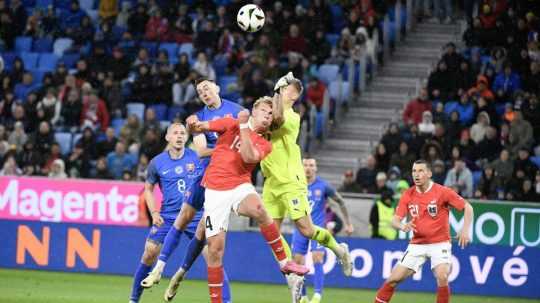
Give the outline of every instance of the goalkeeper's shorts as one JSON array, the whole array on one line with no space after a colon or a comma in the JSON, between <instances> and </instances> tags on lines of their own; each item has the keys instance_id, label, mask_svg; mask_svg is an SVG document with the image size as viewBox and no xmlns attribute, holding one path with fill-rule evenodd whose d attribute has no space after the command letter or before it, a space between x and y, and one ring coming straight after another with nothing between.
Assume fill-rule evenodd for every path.
<instances>
[{"instance_id":1,"label":"goalkeeper's shorts","mask_svg":"<svg viewBox=\"0 0 540 303\"><path fill-rule=\"evenodd\" d=\"M282 191L278 192L270 190L264 187L262 196L265 208L271 217L275 219L283 219L288 214L293 221L301 218L305 216L309 216L311 212L307 196L307 191L299 190L284 192Z\"/></svg>"}]
</instances>

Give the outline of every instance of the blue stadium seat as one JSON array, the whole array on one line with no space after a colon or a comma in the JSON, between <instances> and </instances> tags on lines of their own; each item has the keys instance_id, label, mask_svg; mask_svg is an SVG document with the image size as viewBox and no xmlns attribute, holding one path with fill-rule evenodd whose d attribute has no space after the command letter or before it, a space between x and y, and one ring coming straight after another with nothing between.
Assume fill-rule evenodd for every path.
<instances>
[{"instance_id":1,"label":"blue stadium seat","mask_svg":"<svg viewBox=\"0 0 540 303\"><path fill-rule=\"evenodd\" d=\"M120 131L121 127L125 124L125 119L113 119L111 122L111 127L115 130L115 134L117 137L120 133Z\"/></svg>"},{"instance_id":2,"label":"blue stadium seat","mask_svg":"<svg viewBox=\"0 0 540 303\"><path fill-rule=\"evenodd\" d=\"M53 45L53 50L56 55L61 56L63 55L65 51L69 50L72 46L73 44L73 40L69 38L59 38L57 39L56 39Z\"/></svg>"},{"instance_id":3,"label":"blue stadium seat","mask_svg":"<svg viewBox=\"0 0 540 303\"><path fill-rule=\"evenodd\" d=\"M53 41L51 38L45 37L44 38L36 39L33 44L33 50L34 52L43 53L47 53L52 52L53 48Z\"/></svg>"},{"instance_id":4,"label":"blue stadium seat","mask_svg":"<svg viewBox=\"0 0 540 303\"><path fill-rule=\"evenodd\" d=\"M80 8L85 11L92 10L94 9L94 0L79 0Z\"/></svg>"},{"instance_id":5,"label":"blue stadium seat","mask_svg":"<svg viewBox=\"0 0 540 303\"><path fill-rule=\"evenodd\" d=\"M228 63L226 56L216 56L214 59L212 64L215 71L216 75L218 78L225 75L226 74L226 70Z\"/></svg>"},{"instance_id":6,"label":"blue stadium seat","mask_svg":"<svg viewBox=\"0 0 540 303\"><path fill-rule=\"evenodd\" d=\"M483 172L481 171L483 170L472 171L473 179L473 188L477 188L476 187L479 182Z\"/></svg>"},{"instance_id":7,"label":"blue stadium seat","mask_svg":"<svg viewBox=\"0 0 540 303\"><path fill-rule=\"evenodd\" d=\"M157 48L158 46L156 42L144 41L142 41L139 46L142 48L144 48L148 51L151 58L155 58L157 54Z\"/></svg>"},{"instance_id":8,"label":"blue stadium seat","mask_svg":"<svg viewBox=\"0 0 540 303\"><path fill-rule=\"evenodd\" d=\"M42 53L39 58L38 69L44 71L54 71L56 67L59 57L53 53Z\"/></svg>"},{"instance_id":9,"label":"blue stadium seat","mask_svg":"<svg viewBox=\"0 0 540 303\"><path fill-rule=\"evenodd\" d=\"M330 98L334 100L339 104L340 104L345 101L348 101L349 97L349 82L345 82L337 80L336 81L332 81L328 87Z\"/></svg>"},{"instance_id":10,"label":"blue stadium seat","mask_svg":"<svg viewBox=\"0 0 540 303\"><path fill-rule=\"evenodd\" d=\"M142 103L128 103L126 106L127 111L127 115L135 114L138 118L142 121L144 117L145 107L146 106Z\"/></svg>"},{"instance_id":11,"label":"blue stadium seat","mask_svg":"<svg viewBox=\"0 0 540 303\"><path fill-rule=\"evenodd\" d=\"M334 64L324 64L319 67L318 74L318 78L322 81L327 85L333 80L336 79L339 73L339 66Z\"/></svg>"},{"instance_id":12,"label":"blue stadium seat","mask_svg":"<svg viewBox=\"0 0 540 303\"><path fill-rule=\"evenodd\" d=\"M71 54L64 54L61 59L60 61L64 63L66 67L66 68L70 69L75 67L77 61L79 60L80 56L78 53L73 53Z\"/></svg>"},{"instance_id":13,"label":"blue stadium seat","mask_svg":"<svg viewBox=\"0 0 540 303\"><path fill-rule=\"evenodd\" d=\"M444 111L448 117L450 116L453 111L457 110L457 107L459 103L456 101L449 101L451 102L447 102L444 107Z\"/></svg>"},{"instance_id":14,"label":"blue stadium seat","mask_svg":"<svg viewBox=\"0 0 540 303\"><path fill-rule=\"evenodd\" d=\"M52 0L36 0L36 5L34 5L38 8L46 9L49 5L53 5L54 3L54 1Z\"/></svg>"},{"instance_id":15,"label":"blue stadium seat","mask_svg":"<svg viewBox=\"0 0 540 303\"><path fill-rule=\"evenodd\" d=\"M86 13L90 18L94 24L98 24L99 22L99 11L97 10L87 10Z\"/></svg>"},{"instance_id":16,"label":"blue stadium seat","mask_svg":"<svg viewBox=\"0 0 540 303\"><path fill-rule=\"evenodd\" d=\"M337 44L339 40L340 36L338 34L334 34L330 33L331 34L326 34L325 37L326 41L333 47L335 47Z\"/></svg>"},{"instance_id":17,"label":"blue stadium seat","mask_svg":"<svg viewBox=\"0 0 540 303\"><path fill-rule=\"evenodd\" d=\"M63 155L67 155L70 152L71 148L72 138L72 134L68 132L57 132L54 134L55 140L60 146L61 152Z\"/></svg>"},{"instance_id":18,"label":"blue stadium seat","mask_svg":"<svg viewBox=\"0 0 540 303\"><path fill-rule=\"evenodd\" d=\"M164 131L168 128L171 123L171 122L166 120L164 121L160 121L160 127L162 131Z\"/></svg>"},{"instance_id":19,"label":"blue stadium seat","mask_svg":"<svg viewBox=\"0 0 540 303\"><path fill-rule=\"evenodd\" d=\"M37 66L39 55L38 53L24 52L20 54L20 57L24 64L25 69L27 70L31 70L37 68Z\"/></svg>"},{"instance_id":20,"label":"blue stadium seat","mask_svg":"<svg viewBox=\"0 0 540 303\"><path fill-rule=\"evenodd\" d=\"M1 54L2 57L4 62L4 66L5 70L9 71L12 69L13 65L14 62L17 57L16 53L12 52L5 52Z\"/></svg>"},{"instance_id":21,"label":"blue stadium seat","mask_svg":"<svg viewBox=\"0 0 540 303\"><path fill-rule=\"evenodd\" d=\"M36 69L32 69L34 70L30 70L31 73L33 77L33 83L41 84L43 79L46 72L47 71Z\"/></svg>"},{"instance_id":22,"label":"blue stadium seat","mask_svg":"<svg viewBox=\"0 0 540 303\"><path fill-rule=\"evenodd\" d=\"M72 147L75 147L76 145L82 137L82 133L74 133L73 136L72 143Z\"/></svg>"},{"instance_id":23,"label":"blue stadium seat","mask_svg":"<svg viewBox=\"0 0 540 303\"><path fill-rule=\"evenodd\" d=\"M168 120L171 121L178 116L183 116L185 113L185 111L183 107L179 106L173 106L168 109Z\"/></svg>"},{"instance_id":24,"label":"blue stadium seat","mask_svg":"<svg viewBox=\"0 0 540 303\"><path fill-rule=\"evenodd\" d=\"M534 157L530 157L531 161L536 165L539 170L540 168L540 156L536 156Z\"/></svg>"},{"instance_id":25,"label":"blue stadium seat","mask_svg":"<svg viewBox=\"0 0 540 303\"><path fill-rule=\"evenodd\" d=\"M72 0L54 0L54 4L57 9L60 9L69 10Z\"/></svg>"},{"instance_id":26,"label":"blue stadium seat","mask_svg":"<svg viewBox=\"0 0 540 303\"><path fill-rule=\"evenodd\" d=\"M238 80L238 77L236 76L222 76L224 77L220 77L217 82L218 86L220 87L221 93L226 94L231 92L231 85L236 84L237 84Z\"/></svg>"},{"instance_id":27,"label":"blue stadium seat","mask_svg":"<svg viewBox=\"0 0 540 303\"><path fill-rule=\"evenodd\" d=\"M193 52L194 48L192 43L184 43L180 45L178 52L179 54L184 53L188 54L188 56L191 60L193 56Z\"/></svg>"},{"instance_id":28,"label":"blue stadium seat","mask_svg":"<svg viewBox=\"0 0 540 303\"><path fill-rule=\"evenodd\" d=\"M177 58L178 56L178 44L176 43L161 43L158 49L167 51L169 57L169 61L173 62L174 58Z\"/></svg>"},{"instance_id":29,"label":"blue stadium seat","mask_svg":"<svg viewBox=\"0 0 540 303\"><path fill-rule=\"evenodd\" d=\"M15 38L15 51L18 53L27 52L31 52L32 48L32 38L30 37L20 36Z\"/></svg>"},{"instance_id":30,"label":"blue stadium seat","mask_svg":"<svg viewBox=\"0 0 540 303\"><path fill-rule=\"evenodd\" d=\"M161 121L163 120L167 120L167 112L168 108L167 105L163 104L156 104L148 106L153 109L156 115L156 119Z\"/></svg>"}]
</instances>

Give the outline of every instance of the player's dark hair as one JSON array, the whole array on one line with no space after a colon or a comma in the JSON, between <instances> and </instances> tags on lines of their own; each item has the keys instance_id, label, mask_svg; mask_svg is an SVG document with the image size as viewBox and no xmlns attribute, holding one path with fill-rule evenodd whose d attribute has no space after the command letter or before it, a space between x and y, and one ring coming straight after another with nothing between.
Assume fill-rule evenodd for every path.
<instances>
[{"instance_id":1,"label":"player's dark hair","mask_svg":"<svg viewBox=\"0 0 540 303\"><path fill-rule=\"evenodd\" d=\"M418 159L420 160L416 160L413 164L422 164L426 165L427 168L430 172L432 168L430 163L427 161L423 159Z\"/></svg>"},{"instance_id":2,"label":"player's dark hair","mask_svg":"<svg viewBox=\"0 0 540 303\"><path fill-rule=\"evenodd\" d=\"M193 81L193 85L196 87L199 84L205 81L208 81L214 83L216 82L207 77L199 77L197 78Z\"/></svg>"}]
</instances>

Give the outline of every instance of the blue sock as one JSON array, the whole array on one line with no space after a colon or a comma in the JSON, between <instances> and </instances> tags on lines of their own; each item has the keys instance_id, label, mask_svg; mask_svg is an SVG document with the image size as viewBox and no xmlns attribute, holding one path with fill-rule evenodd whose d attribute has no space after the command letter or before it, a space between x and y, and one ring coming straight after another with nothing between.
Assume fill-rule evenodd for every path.
<instances>
[{"instance_id":1,"label":"blue sock","mask_svg":"<svg viewBox=\"0 0 540 303\"><path fill-rule=\"evenodd\" d=\"M231 292L229 279L224 269L223 274L224 272L224 277L222 289L222 295L223 301L224 303L228 303L232 302L232 294Z\"/></svg>"},{"instance_id":2,"label":"blue sock","mask_svg":"<svg viewBox=\"0 0 540 303\"><path fill-rule=\"evenodd\" d=\"M138 302L143 291L143 289L141 285L140 285L142 280L147 276L150 271L152 266L147 265L142 263L140 263L135 273L134 278L130 300L134 300L132 301Z\"/></svg>"},{"instance_id":3,"label":"blue sock","mask_svg":"<svg viewBox=\"0 0 540 303\"><path fill-rule=\"evenodd\" d=\"M168 259L177 247L180 241L181 235L182 235L182 231L173 226L168 232L164 240L163 246L159 255L158 259L166 263Z\"/></svg>"},{"instance_id":4,"label":"blue sock","mask_svg":"<svg viewBox=\"0 0 540 303\"><path fill-rule=\"evenodd\" d=\"M315 271L314 276L314 292L322 295L324 286L324 276L323 263L314 263L314 267Z\"/></svg>"},{"instance_id":5,"label":"blue sock","mask_svg":"<svg viewBox=\"0 0 540 303\"><path fill-rule=\"evenodd\" d=\"M203 240L199 240L196 236L195 238L194 236L188 245L184 258L182 267L186 273L189 270L197 258L201 253L207 241ZM161 255L160 258L161 260Z\"/></svg>"}]
</instances>

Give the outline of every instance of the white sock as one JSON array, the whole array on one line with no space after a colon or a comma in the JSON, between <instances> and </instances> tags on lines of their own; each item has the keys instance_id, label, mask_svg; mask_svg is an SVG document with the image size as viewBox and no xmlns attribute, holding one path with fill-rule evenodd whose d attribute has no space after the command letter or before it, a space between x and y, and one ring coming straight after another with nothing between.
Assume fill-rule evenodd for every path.
<instances>
[{"instance_id":1,"label":"white sock","mask_svg":"<svg viewBox=\"0 0 540 303\"><path fill-rule=\"evenodd\" d=\"M278 260L280 268L282 268L287 264L288 260L289 259L284 259L279 261Z\"/></svg>"},{"instance_id":2,"label":"white sock","mask_svg":"<svg viewBox=\"0 0 540 303\"><path fill-rule=\"evenodd\" d=\"M163 272L163 270L165 266L166 262L162 261L163 260L158 260L154 269L160 271L158 272Z\"/></svg>"},{"instance_id":3,"label":"white sock","mask_svg":"<svg viewBox=\"0 0 540 303\"><path fill-rule=\"evenodd\" d=\"M320 293L314 293L313 298L316 298L320 300L322 296L321 295Z\"/></svg>"}]
</instances>

